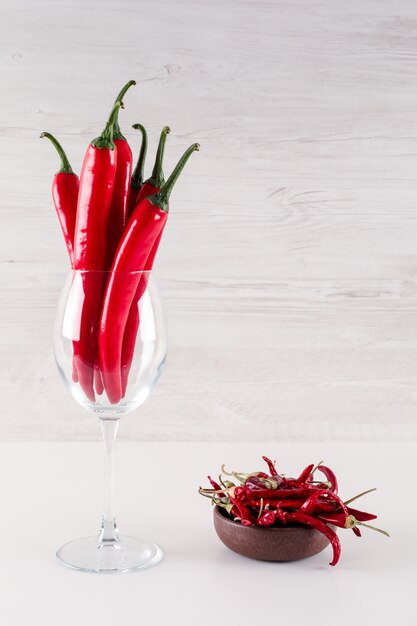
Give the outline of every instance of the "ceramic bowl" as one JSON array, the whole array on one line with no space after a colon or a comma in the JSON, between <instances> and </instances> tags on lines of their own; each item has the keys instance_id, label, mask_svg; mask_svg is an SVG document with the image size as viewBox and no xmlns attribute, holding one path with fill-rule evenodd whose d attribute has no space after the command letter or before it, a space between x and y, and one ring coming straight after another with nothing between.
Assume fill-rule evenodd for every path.
<instances>
[{"instance_id":1,"label":"ceramic bowl","mask_svg":"<svg viewBox=\"0 0 417 626\"><path fill-rule=\"evenodd\" d=\"M217 505L214 509L214 526L220 540L230 549L244 556L259 560L274 561L291 561L306 558L319 553L329 545L329 541L323 534L312 528L299 526L278 528L264 528L256 526L244 527L239 522L235 522Z\"/></svg>"}]
</instances>

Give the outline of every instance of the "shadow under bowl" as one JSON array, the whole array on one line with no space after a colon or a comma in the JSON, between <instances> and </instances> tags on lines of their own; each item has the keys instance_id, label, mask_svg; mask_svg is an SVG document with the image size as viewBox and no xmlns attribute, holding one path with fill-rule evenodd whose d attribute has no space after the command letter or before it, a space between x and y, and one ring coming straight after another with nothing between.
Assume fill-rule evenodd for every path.
<instances>
[{"instance_id":1,"label":"shadow under bowl","mask_svg":"<svg viewBox=\"0 0 417 626\"><path fill-rule=\"evenodd\" d=\"M258 560L273 561L289 561L298 560L312 556L324 550L329 544L328 539L316 529L302 526L276 527L263 528L258 526L243 526L238 522L233 521L220 507L216 506L213 513L214 524L216 532L221 541L230 549L244 556Z\"/></svg>"}]
</instances>

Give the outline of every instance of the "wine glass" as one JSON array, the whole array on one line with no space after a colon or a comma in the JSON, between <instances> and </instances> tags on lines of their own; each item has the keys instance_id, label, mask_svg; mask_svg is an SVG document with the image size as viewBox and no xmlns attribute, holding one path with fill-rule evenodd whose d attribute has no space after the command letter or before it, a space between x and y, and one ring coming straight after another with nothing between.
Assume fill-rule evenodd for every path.
<instances>
[{"instance_id":1,"label":"wine glass","mask_svg":"<svg viewBox=\"0 0 417 626\"><path fill-rule=\"evenodd\" d=\"M106 373L100 369L99 342L100 312L104 292L112 273L103 271L82 271L72 270L68 274L60 297L55 325L54 342L56 362L60 373L71 395L84 408L96 414L99 420L105 451L105 475L104 506L101 526L98 536L73 540L57 550L56 557L64 565L74 569L95 573L126 572L151 566L159 562L163 556L161 549L156 545L137 538L120 536L115 518L114 484L114 448L120 417L136 409L146 400L159 378L166 358L166 332L162 305L152 272L133 272L119 273L117 277L131 290L132 284L136 289L124 332L120 371L121 399L116 403L110 401L106 392Z\"/></svg>"}]
</instances>

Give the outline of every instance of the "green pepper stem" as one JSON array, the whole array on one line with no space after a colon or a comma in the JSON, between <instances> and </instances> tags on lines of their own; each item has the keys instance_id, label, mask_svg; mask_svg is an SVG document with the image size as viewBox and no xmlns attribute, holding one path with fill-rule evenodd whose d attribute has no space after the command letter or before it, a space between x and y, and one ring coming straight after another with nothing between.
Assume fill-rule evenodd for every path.
<instances>
[{"instance_id":1,"label":"green pepper stem","mask_svg":"<svg viewBox=\"0 0 417 626\"><path fill-rule=\"evenodd\" d=\"M118 95L115 101L115 105L118 102L122 102L125 95L130 87L136 85L136 81L130 80L121 90ZM118 112L116 118L114 125L113 140L126 140L121 131L118 120Z\"/></svg>"},{"instance_id":2,"label":"green pepper stem","mask_svg":"<svg viewBox=\"0 0 417 626\"><path fill-rule=\"evenodd\" d=\"M147 150L147 145L148 141L146 129L145 130L144 126L138 123L133 125L133 128L141 131L142 137L142 141L139 155L137 163L132 175L131 183L134 188L140 189L143 184L144 180L144 168Z\"/></svg>"},{"instance_id":3,"label":"green pepper stem","mask_svg":"<svg viewBox=\"0 0 417 626\"><path fill-rule=\"evenodd\" d=\"M54 136L48 132L42 132L39 138L48 138L51 142L55 148L61 160L61 165L59 173L63 173L74 174L74 173L68 159L66 154L62 146Z\"/></svg>"},{"instance_id":4,"label":"green pepper stem","mask_svg":"<svg viewBox=\"0 0 417 626\"><path fill-rule=\"evenodd\" d=\"M165 126L161 132L156 155L155 162L152 173L152 175L146 182L156 188L160 190L164 183L163 160L167 135L171 132L169 127Z\"/></svg>"},{"instance_id":5,"label":"green pepper stem","mask_svg":"<svg viewBox=\"0 0 417 626\"><path fill-rule=\"evenodd\" d=\"M114 105L112 109L106 125L103 131L100 136L93 140L91 143L92 146L99 149L108 149L113 150L115 147L113 140L114 134L114 126L117 120L118 112L120 108L123 108L123 103L118 101Z\"/></svg>"},{"instance_id":6,"label":"green pepper stem","mask_svg":"<svg viewBox=\"0 0 417 626\"><path fill-rule=\"evenodd\" d=\"M170 195L174 186L186 163L193 152L199 150L200 146L199 144L195 143L188 148L180 159L170 176L160 191L156 194L148 197L148 200L163 211L168 212L169 209L168 204Z\"/></svg>"}]
</instances>

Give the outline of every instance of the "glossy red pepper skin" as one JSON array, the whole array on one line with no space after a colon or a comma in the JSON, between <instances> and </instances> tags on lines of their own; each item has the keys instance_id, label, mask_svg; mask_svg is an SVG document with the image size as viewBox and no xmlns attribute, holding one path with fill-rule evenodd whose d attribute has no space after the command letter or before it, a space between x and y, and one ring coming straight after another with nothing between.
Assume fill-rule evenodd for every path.
<instances>
[{"instance_id":1,"label":"glossy red pepper skin","mask_svg":"<svg viewBox=\"0 0 417 626\"><path fill-rule=\"evenodd\" d=\"M169 196L176 181L192 152L199 149L199 144L193 144L183 155L169 178L159 193L145 198L136 208L129 221L115 256L104 297L99 328L99 360L104 385L109 401L113 404L119 403L123 396L121 367L123 340L127 321L150 251L167 220Z\"/></svg>"},{"instance_id":2,"label":"glossy red pepper skin","mask_svg":"<svg viewBox=\"0 0 417 626\"><path fill-rule=\"evenodd\" d=\"M310 526L325 535L329 540L333 549L333 559L330 563L330 565L335 566L340 558L341 550L340 541L336 533L321 520L299 512L295 512L287 514L287 521L298 523Z\"/></svg>"},{"instance_id":3,"label":"glossy red pepper skin","mask_svg":"<svg viewBox=\"0 0 417 626\"><path fill-rule=\"evenodd\" d=\"M109 212L107 231L106 256L105 269L110 271L116 250L125 228L127 222L128 204L132 173L132 163L133 161L131 148L120 130L117 114L114 122L113 141L116 148L117 156L117 164L111 201ZM115 102L122 102L125 95L129 88L137 83L131 79L122 89L118 95Z\"/></svg>"},{"instance_id":4,"label":"glossy red pepper skin","mask_svg":"<svg viewBox=\"0 0 417 626\"><path fill-rule=\"evenodd\" d=\"M122 397L125 397L132 362L134 353L137 335L140 323L139 310L138 304L147 287L148 275L144 274L141 278L138 285L135 296L132 301L127 319L123 337L121 361L121 373ZM145 262L143 270L145 272L152 270L154 262L165 226L166 220L157 236ZM142 189L146 188L151 191L147 195L154 195L161 190L145 183ZM138 196L140 205L141 200L146 199L146 195L139 192Z\"/></svg>"},{"instance_id":5,"label":"glossy red pepper skin","mask_svg":"<svg viewBox=\"0 0 417 626\"><path fill-rule=\"evenodd\" d=\"M117 157L117 165L114 180L114 184L109 211L109 215L107 231L106 254L105 269L110 270L113 262L115 253L126 226L128 209L128 202L132 169L132 152L128 142L124 139L115 139L114 142L116 147Z\"/></svg>"},{"instance_id":6,"label":"glossy red pepper skin","mask_svg":"<svg viewBox=\"0 0 417 626\"><path fill-rule=\"evenodd\" d=\"M135 297L132 302L124 333L122 349L121 365L122 397L125 397L131 365L134 353L138 329L140 324L138 303L146 289L147 285L148 275L144 274L140 281ZM157 194L164 183L163 164L163 158L167 136L170 132L170 128L166 126L162 130L159 142L154 166L152 176L141 185L136 194L136 202L138 205L149 196ZM142 132L143 137L140 155L131 184L138 188L141 179L143 179L143 169L146 152L146 145L147 141L145 129L140 124L136 124L133 128L139 128ZM152 271L154 262L162 236L165 224L157 237L150 251L144 267L144 272ZM169 205L166 211L169 212Z\"/></svg>"},{"instance_id":7,"label":"glossy red pepper skin","mask_svg":"<svg viewBox=\"0 0 417 626\"><path fill-rule=\"evenodd\" d=\"M128 316L139 284L149 251L167 219L167 213L145 199L135 210L129 221L118 248L106 288L104 296L99 329L99 343L100 367L107 396L111 404L117 404L123 398L121 374L121 363L123 340Z\"/></svg>"},{"instance_id":8,"label":"glossy red pepper skin","mask_svg":"<svg viewBox=\"0 0 417 626\"><path fill-rule=\"evenodd\" d=\"M148 142L146 129L140 124L134 124L133 128L141 131L142 137L142 141L138 160L132 175L129 194L128 207L127 220L129 219L138 203L139 203L138 198L140 191L144 183L144 168L147 150L147 144Z\"/></svg>"},{"instance_id":9,"label":"glossy red pepper skin","mask_svg":"<svg viewBox=\"0 0 417 626\"><path fill-rule=\"evenodd\" d=\"M74 237L79 187L79 178L73 171L61 145L54 136L49 133L45 132L41 134L41 138L45 137L49 139L56 149L61 159L61 166L59 171L55 174L52 185L52 195L55 208L64 238L72 269L74 266Z\"/></svg>"},{"instance_id":10,"label":"glossy red pepper skin","mask_svg":"<svg viewBox=\"0 0 417 626\"><path fill-rule=\"evenodd\" d=\"M88 399L95 402L94 383L98 326L104 278L91 271L104 271L105 262L108 222L117 164L117 153L112 137L114 120L121 103L117 103L113 109L105 130L102 135L88 146L81 171L74 241L74 266L76 270L86 270L82 277L83 281L84 299L79 325L79 338L73 341L74 361L78 376L79 383Z\"/></svg>"}]
</instances>

